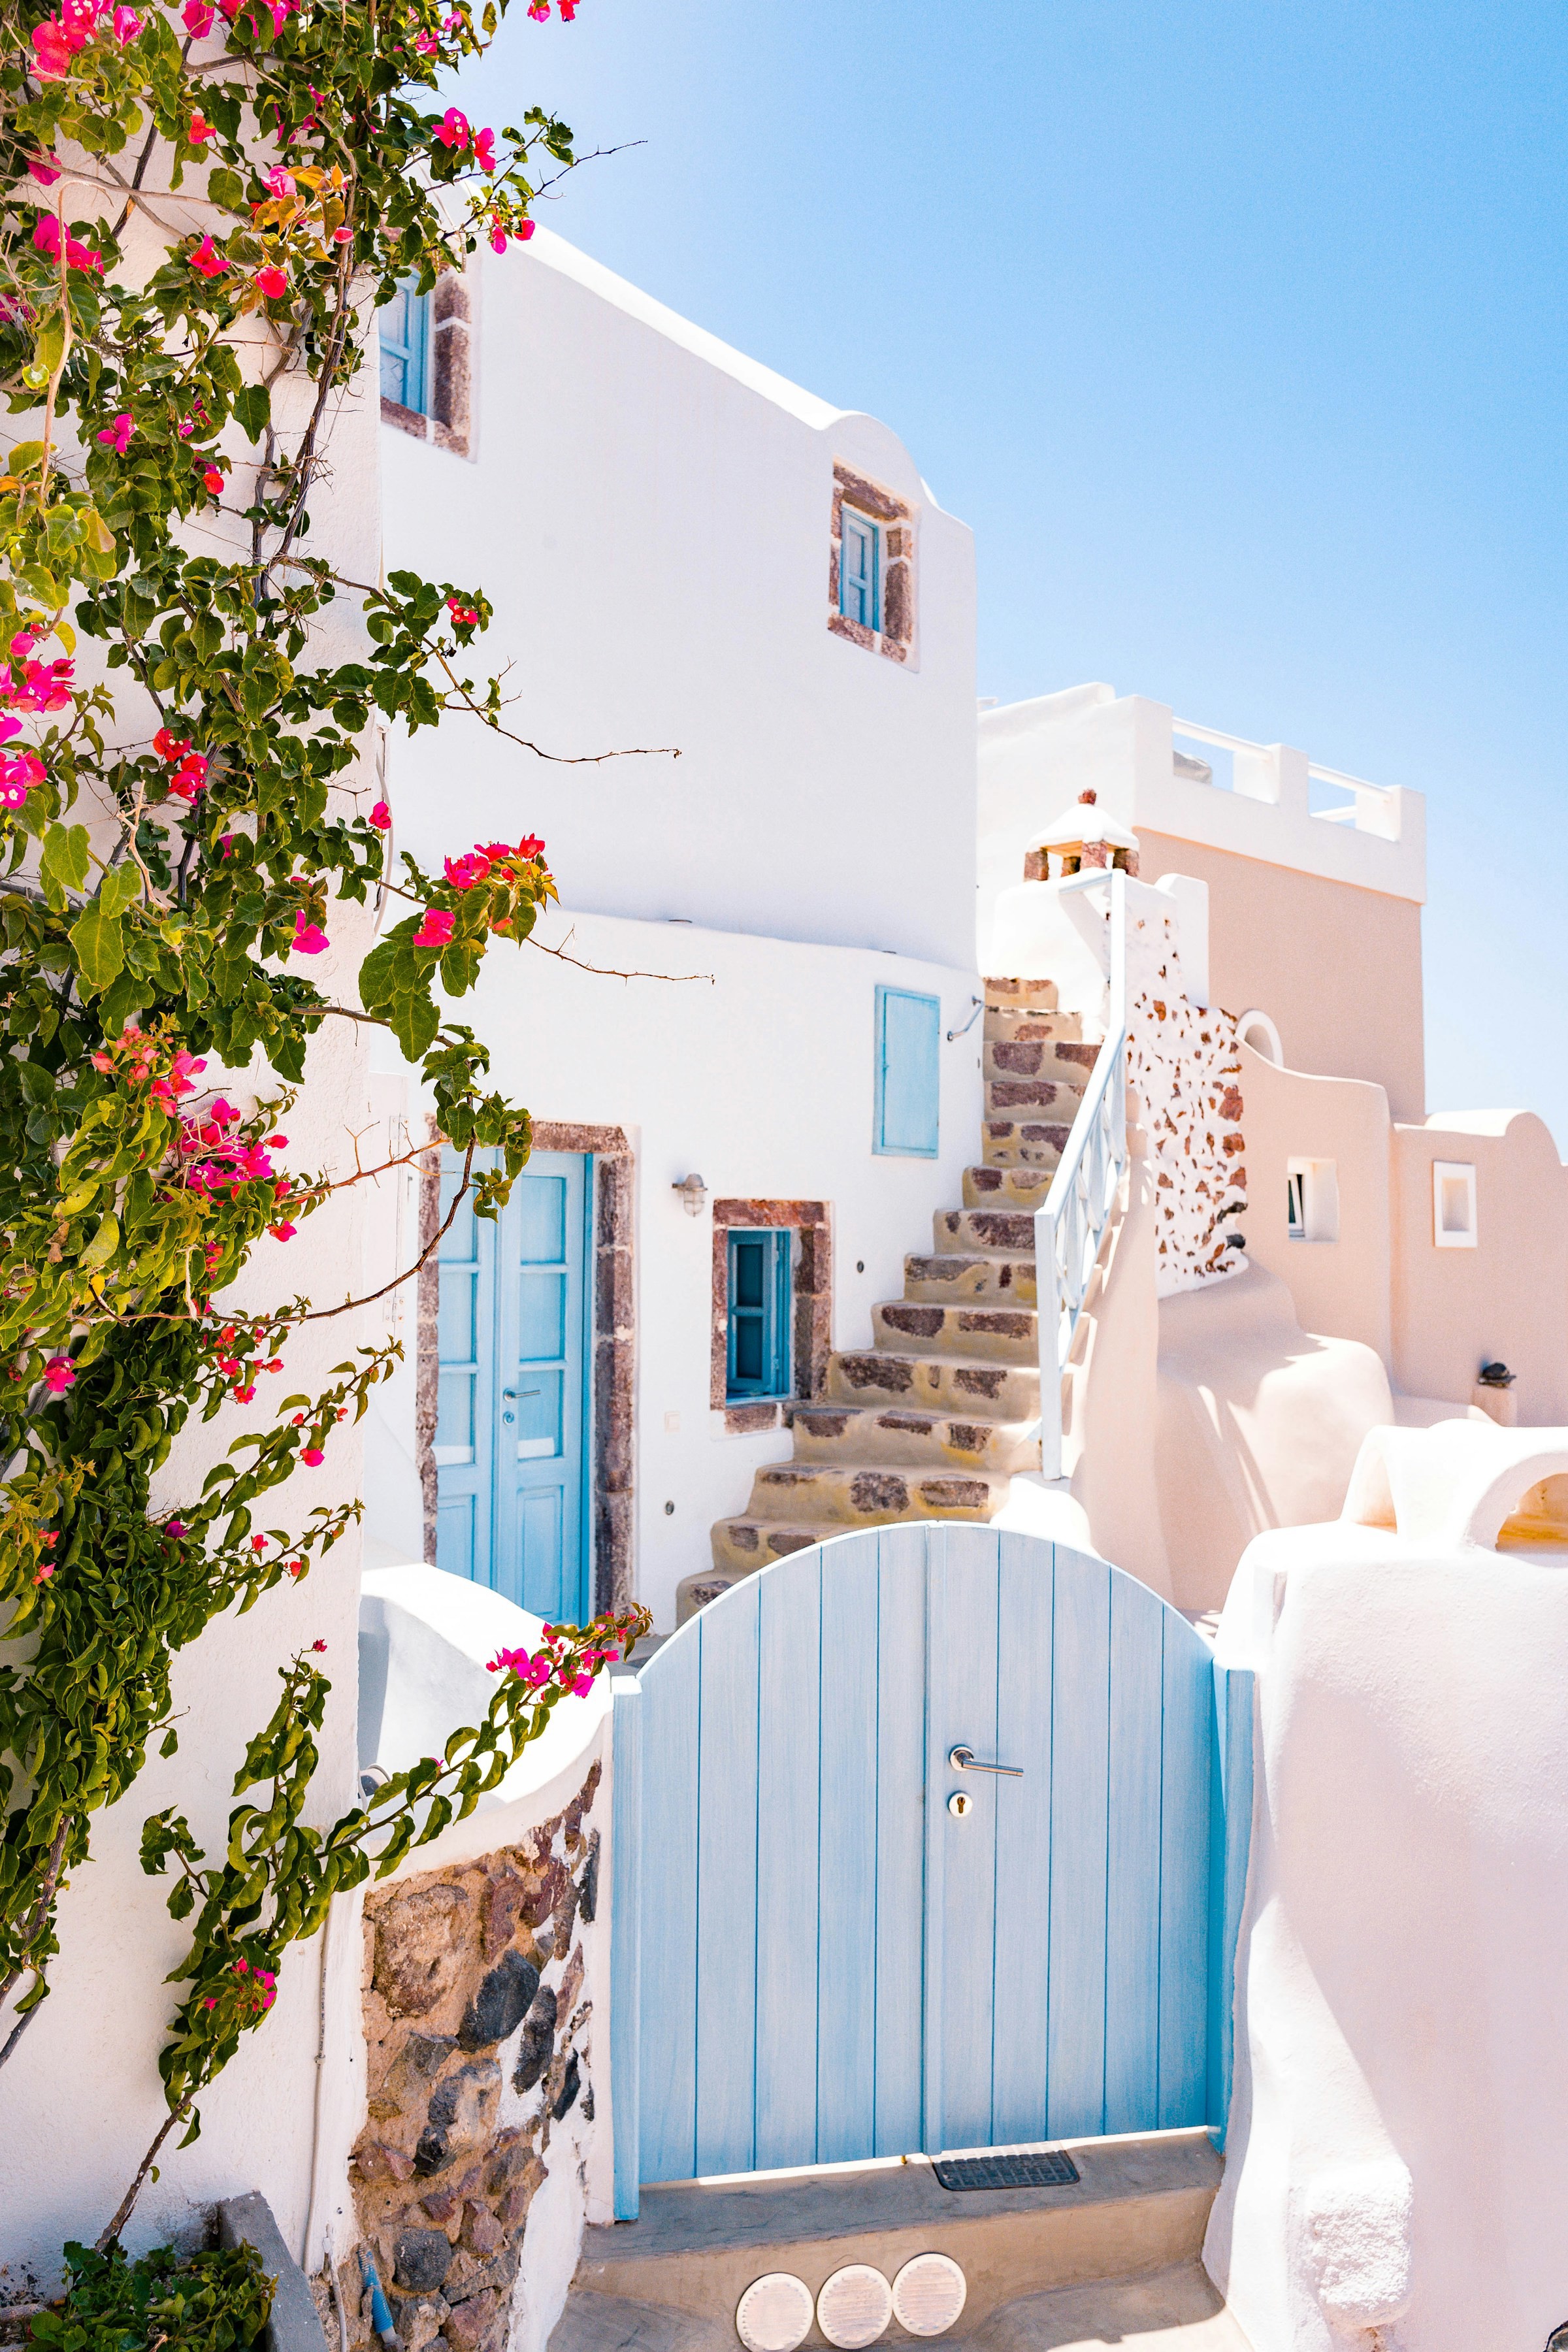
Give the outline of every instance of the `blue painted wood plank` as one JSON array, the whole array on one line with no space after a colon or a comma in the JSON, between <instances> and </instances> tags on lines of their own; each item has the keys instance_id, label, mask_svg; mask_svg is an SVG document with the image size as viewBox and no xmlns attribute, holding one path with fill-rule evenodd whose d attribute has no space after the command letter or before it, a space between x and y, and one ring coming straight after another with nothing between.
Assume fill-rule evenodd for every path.
<instances>
[{"instance_id":1,"label":"blue painted wood plank","mask_svg":"<svg viewBox=\"0 0 1568 2352\"><path fill-rule=\"evenodd\" d=\"M612 1676L611 1978L610 2042L615 2217L618 2220L636 2220L639 2211L640 2158L639 2110L639 2036L641 2008L641 1947L643 1829L641 1798L641 1690L637 1675L626 1671Z\"/></svg>"},{"instance_id":2,"label":"blue painted wood plank","mask_svg":"<svg viewBox=\"0 0 1568 2352\"><path fill-rule=\"evenodd\" d=\"M644 2182L690 2178L695 2165L696 2029L700 1691L701 1619L682 1629L656 1655L643 1679L642 1811L645 1864L658 1864L658 1883L646 1875L642 1922L640 2125Z\"/></svg>"},{"instance_id":3,"label":"blue painted wood plank","mask_svg":"<svg viewBox=\"0 0 1568 2352\"><path fill-rule=\"evenodd\" d=\"M1098 2133L1103 2130L1110 1570L1058 1544L1056 1554L1053 1640L1053 1754L1050 1923L1049 2137Z\"/></svg>"},{"instance_id":4,"label":"blue painted wood plank","mask_svg":"<svg viewBox=\"0 0 1568 2352\"><path fill-rule=\"evenodd\" d=\"M901 2156L922 2147L922 2001L924 1946L926 1537L919 1525L878 1529L877 1753L875 2117L871 2154Z\"/></svg>"},{"instance_id":5,"label":"blue painted wood plank","mask_svg":"<svg viewBox=\"0 0 1568 2352\"><path fill-rule=\"evenodd\" d=\"M698 1913L696 2165L699 2174L747 2171L754 2162L754 2078L757 1896L759 1594L756 1579L748 1580L709 1606L702 1614Z\"/></svg>"},{"instance_id":6,"label":"blue painted wood plank","mask_svg":"<svg viewBox=\"0 0 1568 2352\"><path fill-rule=\"evenodd\" d=\"M816 1547L760 1573L759 1818L757 1864L756 2160L761 2168L813 2163L816 2159L817 1912L819 1817L820 1550Z\"/></svg>"},{"instance_id":7,"label":"blue painted wood plank","mask_svg":"<svg viewBox=\"0 0 1568 2352\"><path fill-rule=\"evenodd\" d=\"M989 2145L992 2134L992 2039L995 1942L997 1819L1005 1783L991 1774L955 1770L947 1760L952 1747L965 1743L981 1761L1000 1760L997 1745L998 1619L1001 1538L992 1528L956 1523L932 1528L932 1555L941 1548L942 1565L933 1569L941 1614L933 1623L930 1659L928 1785L938 1799L932 1813L942 1845L942 1908L943 1969L941 2130L943 2146L954 2147ZM949 1792L962 1790L973 1801L967 1817L955 1820L945 1807Z\"/></svg>"},{"instance_id":8,"label":"blue painted wood plank","mask_svg":"<svg viewBox=\"0 0 1568 2352\"><path fill-rule=\"evenodd\" d=\"M944 1930L945 1856L947 1852L945 1803L952 1783L940 1741L940 1645L945 1635L946 1548L943 1529L929 1525L921 1529L926 1561L924 1650L926 1675L923 1772L925 1787L923 1867L925 1899L922 1941L922 1998L921 2025L921 2150L933 2155L942 2148L946 1937Z\"/></svg>"},{"instance_id":9,"label":"blue painted wood plank","mask_svg":"<svg viewBox=\"0 0 1568 2352\"><path fill-rule=\"evenodd\" d=\"M1236 1956L1249 1861L1254 1796L1255 1686L1251 1672L1215 1667L1216 1748L1210 1854L1210 1926L1209 2124L1223 2148L1227 2127L1234 2056Z\"/></svg>"},{"instance_id":10,"label":"blue painted wood plank","mask_svg":"<svg viewBox=\"0 0 1568 2352\"><path fill-rule=\"evenodd\" d=\"M1163 1673L1163 1602L1145 1586L1117 1570L1110 1578L1110 1768L1108 1823L1105 2089L1104 2128L1109 2134L1154 2129L1158 2105L1159 1979Z\"/></svg>"},{"instance_id":11,"label":"blue painted wood plank","mask_svg":"<svg viewBox=\"0 0 1568 2352\"><path fill-rule=\"evenodd\" d=\"M871 2149L875 2135L876 2032L878 1696L877 1675L879 1585L877 1530L863 1530L831 1545L823 1555L821 1591L821 1807L818 1868L817 2162L827 2163L862 2158Z\"/></svg>"},{"instance_id":12,"label":"blue painted wood plank","mask_svg":"<svg viewBox=\"0 0 1568 2352\"><path fill-rule=\"evenodd\" d=\"M1047 2105L1052 1707L1053 1548L1037 1538L1010 1533L1001 1536L997 1756L1023 1767L1024 1780L999 1783L994 2016L994 2131L998 2143L1038 2140L1046 2136Z\"/></svg>"},{"instance_id":13,"label":"blue painted wood plank","mask_svg":"<svg viewBox=\"0 0 1568 2352\"><path fill-rule=\"evenodd\" d=\"M1208 1875L1212 1729L1214 1701L1212 1654L1205 1641L1173 1611L1163 1619L1163 1793L1161 1837L1160 2038L1158 2076L1158 2124L1163 2129L1194 2126L1206 2120L1209 1973Z\"/></svg>"}]
</instances>

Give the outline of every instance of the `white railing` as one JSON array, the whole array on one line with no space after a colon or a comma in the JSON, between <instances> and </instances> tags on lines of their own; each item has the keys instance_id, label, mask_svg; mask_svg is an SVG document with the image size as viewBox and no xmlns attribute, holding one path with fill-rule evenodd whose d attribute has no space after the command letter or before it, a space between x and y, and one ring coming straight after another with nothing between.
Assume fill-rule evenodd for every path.
<instances>
[{"instance_id":1,"label":"white railing","mask_svg":"<svg viewBox=\"0 0 1568 2352\"><path fill-rule=\"evenodd\" d=\"M1110 994L1106 1034L1045 1202L1035 1217L1040 1381L1042 1471L1047 1480L1061 1476L1061 1385L1072 1341L1110 1216L1114 1207L1126 1159L1127 939L1125 875L1119 872L1082 874L1059 886L1063 891L1104 890L1109 894L1109 920L1105 925Z\"/></svg>"}]
</instances>

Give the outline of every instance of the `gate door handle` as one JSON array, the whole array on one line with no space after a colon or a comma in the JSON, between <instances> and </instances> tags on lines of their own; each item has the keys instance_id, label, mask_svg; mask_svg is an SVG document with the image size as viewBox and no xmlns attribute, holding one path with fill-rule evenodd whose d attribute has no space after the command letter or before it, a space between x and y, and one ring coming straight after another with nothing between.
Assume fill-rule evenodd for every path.
<instances>
[{"instance_id":1,"label":"gate door handle","mask_svg":"<svg viewBox=\"0 0 1568 2352\"><path fill-rule=\"evenodd\" d=\"M1023 1768L1011 1767L1005 1764L976 1759L973 1748L965 1745L957 1745L950 1749L948 1759L951 1767L956 1770L972 1770L986 1772L1004 1777L1024 1778Z\"/></svg>"}]
</instances>

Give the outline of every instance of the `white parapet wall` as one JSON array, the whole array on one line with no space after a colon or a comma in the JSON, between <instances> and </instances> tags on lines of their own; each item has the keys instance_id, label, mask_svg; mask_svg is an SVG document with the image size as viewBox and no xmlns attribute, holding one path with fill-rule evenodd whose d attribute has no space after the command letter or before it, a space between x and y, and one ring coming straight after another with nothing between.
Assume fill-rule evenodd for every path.
<instances>
[{"instance_id":1,"label":"white parapet wall","mask_svg":"<svg viewBox=\"0 0 1568 2352\"><path fill-rule=\"evenodd\" d=\"M1562 2187L1568 2175L1568 1943L1561 1927L1568 1906L1568 1429L1510 1431L1463 1419L1426 1430L1374 1429L1365 1440L1342 1520L1260 1535L1241 1560L1219 1628L1217 1659L1258 1675L1258 1812L1237 1969L1237 2065L1224 2178L1205 2256L1255 2352L1337 2352L1376 2345L1404 2352L1477 2352L1481 2346L1540 2347L1568 2314Z\"/></svg>"}]
</instances>

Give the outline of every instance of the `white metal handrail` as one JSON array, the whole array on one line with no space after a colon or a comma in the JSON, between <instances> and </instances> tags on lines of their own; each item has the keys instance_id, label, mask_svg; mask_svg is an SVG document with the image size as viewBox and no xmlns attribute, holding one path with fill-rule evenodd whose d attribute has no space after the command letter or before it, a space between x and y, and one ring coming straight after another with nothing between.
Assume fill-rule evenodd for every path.
<instances>
[{"instance_id":1,"label":"white metal handrail","mask_svg":"<svg viewBox=\"0 0 1568 2352\"><path fill-rule=\"evenodd\" d=\"M1047 1480L1061 1476L1061 1381L1108 1221L1115 1205L1126 1157L1127 950L1125 875L1116 871L1079 875L1059 887L1066 890L1108 888L1109 1008L1106 1034L1045 1202L1035 1217L1042 1471Z\"/></svg>"}]
</instances>

